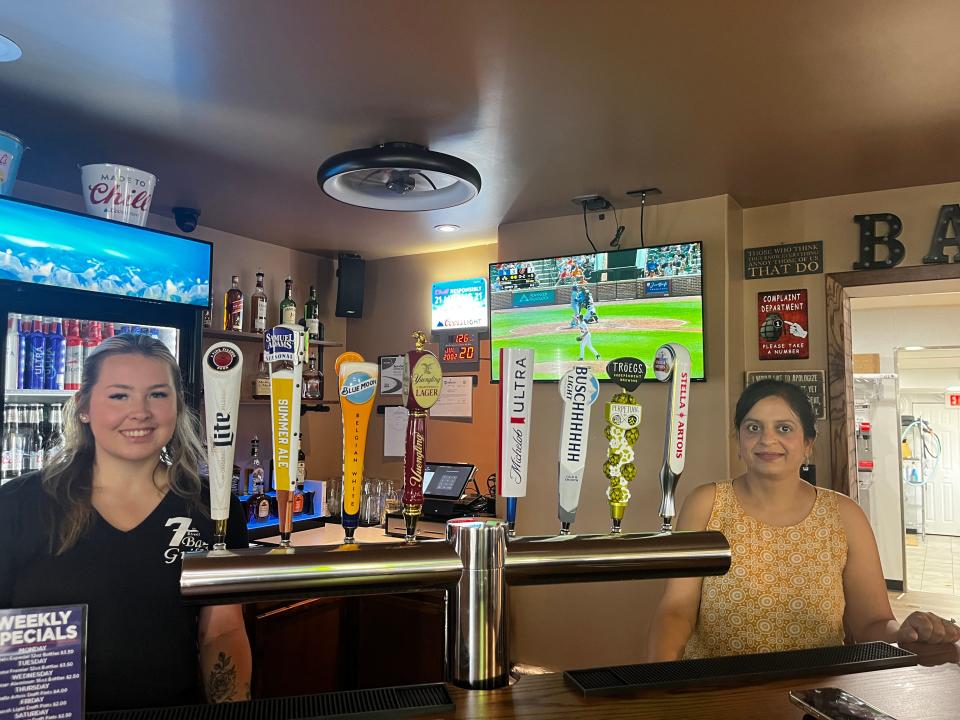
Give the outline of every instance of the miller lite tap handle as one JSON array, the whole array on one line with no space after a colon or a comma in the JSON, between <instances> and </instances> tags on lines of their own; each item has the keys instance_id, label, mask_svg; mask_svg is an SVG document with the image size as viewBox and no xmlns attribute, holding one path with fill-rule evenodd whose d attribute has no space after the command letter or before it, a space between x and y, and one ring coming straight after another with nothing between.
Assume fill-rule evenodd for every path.
<instances>
[{"instance_id":1,"label":"miller lite tap handle","mask_svg":"<svg viewBox=\"0 0 960 720\"><path fill-rule=\"evenodd\" d=\"M215 549L225 549L226 522L229 516L232 472L236 448L237 421L243 360L240 349L230 342L217 342L206 351L203 364L204 402L207 439L207 459L209 471L211 517L215 522Z\"/></svg>"},{"instance_id":2,"label":"miller lite tap handle","mask_svg":"<svg viewBox=\"0 0 960 720\"><path fill-rule=\"evenodd\" d=\"M297 460L299 449L302 379L306 340L303 326L296 324L281 324L267 331L264 336L264 359L269 365L270 374L273 453L281 545L288 548L292 531L293 492L296 485Z\"/></svg>"},{"instance_id":3,"label":"miller lite tap handle","mask_svg":"<svg viewBox=\"0 0 960 720\"><path fill-rule=\"evenodd\" d=\"M675 514L675 490L681 474L684 470L689 422L690 384L691 362L688 350L680 344L669 343L661 346L657 351L654 362L654 373L661 382L671 381L669 397L663 464L660 473L662 497L660 512L662 523L661 532L672 532L672 521Z\"/></svg>"},{"instance_id":4,"label":"miller lite tap handle","mask_svg":"<svg viewBox=\"0 0 960 720\"><path fill-rule=\"evenodd\" d=\"M579 504L587 452L591 407L599 395L599 383L588 366L577 364L563 375L559 384L559 392L563 402L558 468L558 518L561 523L561 535L569 534L571 525L575 520Z\"/></svg>"},{"instance_id":5,"label":"miller lite tap handle","mask_svg":"<svg viewBox=\"0 0 960 720\"><path fill-rule=\"evenodd\" d=\"M500 348L499 422L499 457L497 477L498 495L507 498L506 510L508 526L508 534L512 536L516 534L517 499L526 495L531 428L530 428L533 392L534 354L533 349Z\"/></svg>"},{"instance_id":6,"label":"miller lite tap handle","mask_svg":"<svg viewBox=\"0 0 960 720\"><path fill-rule=\"evenodd\" d=\"M364 362L362 356L354 352L345 352L337 358L335 365L338 376L338 385L343 427L343 465L342 524L345 534L344 543L353 543L355 530L358 526L363 481L364 461L368 426L377 388L379 367L374 363Z\"/></svg>"}]
</instances>

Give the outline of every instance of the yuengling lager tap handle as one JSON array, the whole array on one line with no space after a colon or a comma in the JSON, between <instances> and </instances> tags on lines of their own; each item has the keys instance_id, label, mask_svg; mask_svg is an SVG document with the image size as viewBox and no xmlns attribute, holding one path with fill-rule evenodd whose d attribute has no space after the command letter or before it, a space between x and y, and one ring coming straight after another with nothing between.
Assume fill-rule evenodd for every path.
<instances>
[{"instance_id":1,"label":"yuengling lager tap handle","mask_svg":"<svg viewBox=\"0 0 960 720\"><path fill-rule=\"evenodd\" d=\"M671 532L673 519L675 515L675 495L676 487L684 468L689 422L690 385L691 363L690 354L686 348L676 343L669 343L661 346L657 351L654 362L654 373L661 382L671 381L669 397L663 463L660 473L662 497L660 512L662 520L661 532Z\"/></svg>"},{"instance_id":2,"label":"yuengling lager tap handle","mask_svg":"<svg viewBox=\"0 0 960 720\"><path fill-rule=\"evenodd\" d=\"M203 370L205 419L207 438L207 458L209 473L211 517L214 521L214 550L226 550L225 539L230 506L232 471L236 448L237 422L243 361L240 349L231 342L218 342L209 348L204 357Z\"/></svg>"},{"instance_id":3,"label":"yuengling lager tap handle","mask_svg":"<svg viewBox=\"0 0 960 720\"><path fill-rule=\"evenodd\" d=\"M416 343L416 350L407 352L404 357L402 392L403 403L409 412L405 441L404 467L403 510L405 525L405 541L411 542L415 541L418 521L422 513L423 499L423 483L427 443L426 430L427 411L438 401L442 387L442 374L439 362L433 354L423 349L426 337L418 331L413 333Z\"/></svg>"},{"instance_id":4,"label":"yuengling lager tap handle","mask_svg":"<svg viewBox=\"0 0 960 720\"><path fill-rule=\"evenodd\" d=\"M563 403L558 468L558 518L561 523L561 535L568 535L578 509L586 460L591 407L599 395L599 383L588 366L577 364L563 375L559 384L559 390Z\"/></svg>"}]
</instances>

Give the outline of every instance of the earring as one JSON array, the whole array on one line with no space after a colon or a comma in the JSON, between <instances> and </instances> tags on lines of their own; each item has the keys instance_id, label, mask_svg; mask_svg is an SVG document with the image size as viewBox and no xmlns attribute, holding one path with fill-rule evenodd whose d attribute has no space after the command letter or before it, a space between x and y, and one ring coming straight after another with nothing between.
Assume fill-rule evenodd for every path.
<instances>
[{"instance_id":1,"label":"earring","mask_svg":"<svg viewBox=\"0 0 960 720\"><path fill-rule=\"evenodd\" d=\"M804 473L809 472L810 461L810 457L808 454L805 458L800 470Z\"/></svg>"},{"instance_id":2,"label":"earring","mask_svg":"<svg viewBox=\"0 0 960 720\"><path fill-rule=\"evenodd\" d=\"M88 423L89 421L89 416L86 414L81 413L78 417L80 421L84 423Z\"/></svg>"}]
</instances>

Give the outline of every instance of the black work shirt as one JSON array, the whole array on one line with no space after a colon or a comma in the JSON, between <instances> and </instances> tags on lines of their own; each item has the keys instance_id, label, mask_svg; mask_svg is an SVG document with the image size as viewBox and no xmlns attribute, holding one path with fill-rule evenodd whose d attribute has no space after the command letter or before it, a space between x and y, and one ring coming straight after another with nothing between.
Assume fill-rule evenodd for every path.
<instances>
[{"instance_id":1,"label":"black work shirt","mask_svg":"<svg viewBox=\"0 0 960 720\"><path fill-rule=\"evenodd\" d=\"M88 604L86 706L88 711L165 706L203 702L199 663L198 631L199 607L182 604L179 587L181 551L208 550L213 544L213 521L198 507L170 491L139 525L126 532L116 529L94 511L92 524L72 548L60 555L50 553L49 531L44 522L43 506L52 502L42 488L39 473L30 473L0 486L0 608L19 608L76 604ZM240 502L232 497L226 542L229 548L247 547L246 527ZM208 504L209 488L204 485L204 502Z\"/></svg>"}]
</instances>

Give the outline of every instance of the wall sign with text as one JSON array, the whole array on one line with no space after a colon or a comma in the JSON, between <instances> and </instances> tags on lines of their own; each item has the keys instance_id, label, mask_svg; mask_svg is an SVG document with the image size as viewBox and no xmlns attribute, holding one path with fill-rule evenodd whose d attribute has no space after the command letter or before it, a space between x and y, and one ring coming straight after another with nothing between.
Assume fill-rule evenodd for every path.
<instances>
[{"instance_id":1,"label":"wall sign with text","mask_svg":"<svg viewBox=\"0 0 960 720\"><path fill-rule=\"evenodd\" d=\"M809 358L809 329L807 295L806 289L765 292L758 293L759 360L800 359Z\"/></svg>"},{"instance_id":2,"label":"wall sign with text","mask_svg":"<svg viewBox=\"0 0 960 720\"><path fill-rule=\"evenodd\" d=\"M826 418L825 381L825 370L810 370L808 371L746 371L746 386L761 380L776 380L791 383L800 387L809 399L817 419L822 420Z\"/></svg>"},{"instance_id":3,"label":"wall sign with text","mask_svg":"<svg viewBox=\"0 0 960 720\"><path fill-rule=\"evenodd\" d=\"M744 278L748 280L772 277L779 277L823 273L823 245L822 241L744 248Z\"/></svg>"}]
</instances>

